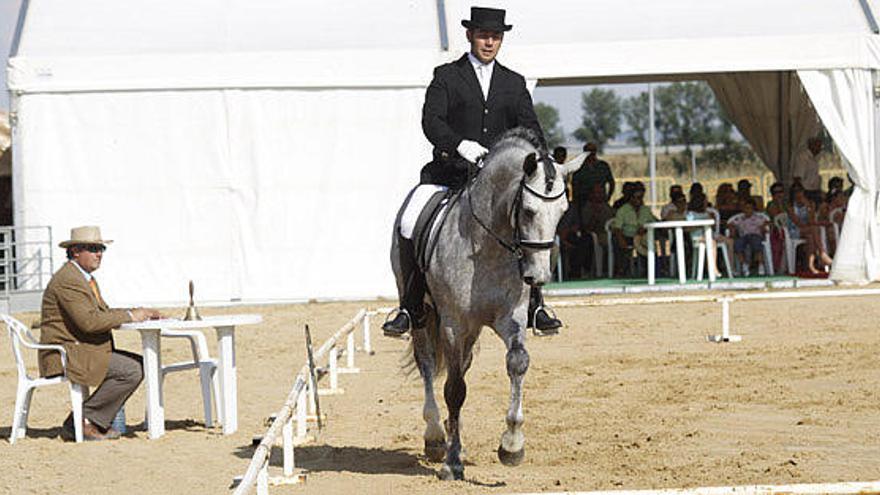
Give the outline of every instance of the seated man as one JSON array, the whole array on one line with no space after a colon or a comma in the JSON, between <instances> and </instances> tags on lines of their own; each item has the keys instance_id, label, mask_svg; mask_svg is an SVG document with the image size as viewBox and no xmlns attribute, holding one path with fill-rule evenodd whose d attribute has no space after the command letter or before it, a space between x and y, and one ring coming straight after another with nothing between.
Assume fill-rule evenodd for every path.
<instances>
[{"instance_id":1,"label":"seated man","mask_svg":"<svg viewBox=\"0 0 880 495\"><path fill-rule=\"evenodd\" d=\"M67 376L74 383L96 388L83 403L83 435L85 440L97 440L118 438L120 433L110 427L113 418L142 380L142 356L115 349L110 331L123 323L161 317L158 311L140 308L130 310L109 308L102 297L93 273L100 266L106 245L113 241L103 240L98 227L88 226L71 229L71 239L59 244L67 250L68 261L52 277L44 293L41 314L41 344L60 344L67 350ZM64 372L59 353L55 351L40 350L39 355L40 376L47 377L59 375ZM69 439L73 438L74 427L71 414L64 423L63 435Z\"/></svg>"},{"instance_id":2,"label":"seated man","mask_svg":"<svg viewBox=\"0 0 880 495\"><path fill-rule=\"evenodd\" d=\"M616 249L615 258L620 273L627 269L629 260L632 256L633 242L636 235L645 233L644 224L658 221L648 206L644 205L645 186L640 183L635 183L632 193L628 202L620 207L616 212L612 226L617 245Z\"/></svg>"},{"instance_id":3,"label":"seated man","mask_svg":"<svg viewBox=\"0 0 880 495\"><path fill-rule=\"evenodd\" d=\"M669 194L670 202L663 206L661 210L661 219L667 220L670 215L674 212L679 209L675 202L675 198L679 196L684 197L684 194L682 186L678 184L675 184L669 187ZM686 204L686 198L685 200L685 206Z\"/></svg>"},{"instance_id":4,"label":"seated man","mask_svg":"<svg viewBox=\"0 0 880 495\"><path fill-rule=\"evenodd\" d=\"M734 251L741 264L742 276L749 276L751 265L759 266L763 261L763 249L764 235L769 227L767 218L760 214L755 213L755 202L752 197L743 202L743 213L732 218L728 223L734 236Z\"/></svg>"}]
</instances>

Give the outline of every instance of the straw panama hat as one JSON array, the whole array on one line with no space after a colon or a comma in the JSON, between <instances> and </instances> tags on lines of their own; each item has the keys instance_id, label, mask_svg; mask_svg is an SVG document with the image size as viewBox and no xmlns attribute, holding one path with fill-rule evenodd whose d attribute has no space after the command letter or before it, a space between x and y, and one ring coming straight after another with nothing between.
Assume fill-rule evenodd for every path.
<instances>
[{"instance_id":1,"label":"straw panama hat","mask_svg":"<svg viewBox=\"0 0 880 495\"><path fill-rule=\"evenodd\" d=\"M100 227L96 226L83 226L79 227L71 228L70 240L63 241L58 245L62 248L65 248L76 245L106 245L114 242L111 240L102 239Z\"/></svg>"}]
</instances>

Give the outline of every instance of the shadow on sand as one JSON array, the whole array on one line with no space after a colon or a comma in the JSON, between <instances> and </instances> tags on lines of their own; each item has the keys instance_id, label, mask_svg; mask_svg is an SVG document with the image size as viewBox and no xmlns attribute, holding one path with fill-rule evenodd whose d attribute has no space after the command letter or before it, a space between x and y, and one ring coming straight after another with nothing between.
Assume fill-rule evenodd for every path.
<instances>
[{"instance_id":1,"label":"shadow on sand","mask_svg":"<svg viewBox=\"0 0 880 495\"><path fill-rule=\"evenodd\" d=\"M401 449L366 448L349 446L337 447L326 445L304 445L295 448L295 461L297 467L312 472L347 472L367 474L395 474L417 476L434 476L436 471L421 465L419 457ZM283 467L283 455L281 447L273 447L270 456L270 466ZM237 457L249 459L253 456L254 446L249 445L238 447L235 453Z\"/></svg>"}]
</instances>

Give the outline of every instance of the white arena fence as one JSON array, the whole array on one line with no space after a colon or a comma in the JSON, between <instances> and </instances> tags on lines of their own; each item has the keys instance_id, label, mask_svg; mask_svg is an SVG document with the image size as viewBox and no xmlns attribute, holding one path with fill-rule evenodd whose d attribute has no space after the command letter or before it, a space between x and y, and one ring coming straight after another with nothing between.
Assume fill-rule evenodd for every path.
<instances>
[{"instance_id":1,"label":"white arena fence","mask_svg":"<svg viewBox=\"0 0 880 495\"><path fill-rule=\"evenodd\" d=\"M258 445L250 462L235 491L235 495L245 495L256 485L258 495L268 494L268 485L273 484L293 484L302 481L302 474L295 474L294 444L305 442L308 437L311 420L317 420L317 395L331 395L341 393L338 380L339 374L360 372L355 366L355 334L358 327L362 328L362 351L367 355L372 354L370 318L375 315L389 313L388 309L371 310L361 309L357 314L330 337L313 353L315 368L325 358L327 364L318 378L318 382L324 377L329 378L329 388L316 390L312 387L308 362L299 371L294 384L281 409L274 415L274 419ZM268 472L271 449L278 441L280 434L283 456L283 474L279 477L270 477ZM345 355L345 367L339 367L339 355Z\"/></svg>"},{"instance_id":2,"label":"white arena fence","mask_svg":"<svg viewBox=\"0 0 880 495\"><path fill-rule=\"evenodd\" d=\"M302 481L303 477L294 473L294 444L307 438L310 420L316 419L316 394L339 394L338 377L339 373L355 373L360 370L354 367L355 335L359 323L363 330L363 351L368 354L372 353L370 337L370 316L389 313L389 308L374 310L361 309L353 318L322 344L314 354L315 366L324 358L328 359L324 375L329 377L329 389L315 390L311 387L308 364L304 365L297 376L295 383L282 408L277 412L271 425L264 435L253 456L245 474L236 488L235 495L245 495L256 485L258 495L267 495L269 484L292 484ZM880 295L880 288L806 290L769 292L648 297L602 298L552 302L554 307L604 307L609 306L715 302L721 304L721 335L708 335L708 340L714 342L737 342L741 336L730 334L730 305L736 301L871 296ZM771 487L756 487L752 490L740 490L744 487L719 487L710 489L701 489L696 492L685 490L650 491L656 493L684 494L697 493L725 494L730 493L782 493ZM271 449L281 434L283 457L283 476L269 478L268 470ZM853 493L851 489L859 483L843 483L835 485L820 485L824 493ZM599 494L640 494L646 492L636 491L588 492ZM340 353L346 356L346 368L337 366ZM877 482L871 482L871 493L880 493ZM803 490L791 493L821 493L808 490L808 485L802 485ZM344 338L346 344L344 352L339 347Z\"/></svg>"}]
</instances>

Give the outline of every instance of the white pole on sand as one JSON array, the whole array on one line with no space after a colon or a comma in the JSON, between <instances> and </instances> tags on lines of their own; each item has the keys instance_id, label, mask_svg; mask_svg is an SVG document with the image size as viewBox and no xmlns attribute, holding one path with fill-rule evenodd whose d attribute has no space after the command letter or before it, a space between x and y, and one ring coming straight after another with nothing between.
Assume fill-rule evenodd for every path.
<instances>
[{"instance_id":1,"label":"white pole on sand","mask_svg":"<svg viewBox=\"0 0 880 495\"><path fill-rule=\"evenodd\" d=\"M711 335L707 336L707 340L711 342L721 343L726 342L737 342L741 341L741 335L730 335L730 304L734 299L731 297L722 297L718 299L722 306L722 335Z\"/></svg>"},{"instance_id":2,"label":"white pole on sand","mask_svg":"<svg viewBox=\"0 0 880 495\"><path fill-rule=\"evenodd\" d=\"M656 178L656 160L655 137L655 119L654 87L653 83L649 83L648 86L649 104L648 102L649 110L649 167L651 199L652 205L656 205L657 201Z\"/></svg>"},{"instance_id":3,"label":"white pole on sand","mask_svg":"<svg viewBox=\"0 0 880 495\"><path fill-rule=\"evenodd\" d=\"M284 476L292 476L294 472L294 459L293 426L292 418L284 424L282 431L283 463L283 470Z\"/></svg>"},{"instance_id":4,"label":"white pole on sand","mask_svg":"<svg viewBox=\"0 0 880 495\"><path fill-rule=\"evenodd\" d=\"M296 438L301 441L305 439L307 435L307 417L308 413L307 408L307 392L304 390L298 394L296 404L296 411L297 425Z\"/></svg>"},{"instance_id":5,"label":"white pole on sand","mask_svg":"<svg viewBox=\"0 0 880 495\"><path fill-rule=\"evenodd\" d=\"M365 312L363 319L363 347L365 352L369 355L373 354L371 343L370 328L370 312Z\"/></svg>"}]
</instances>

